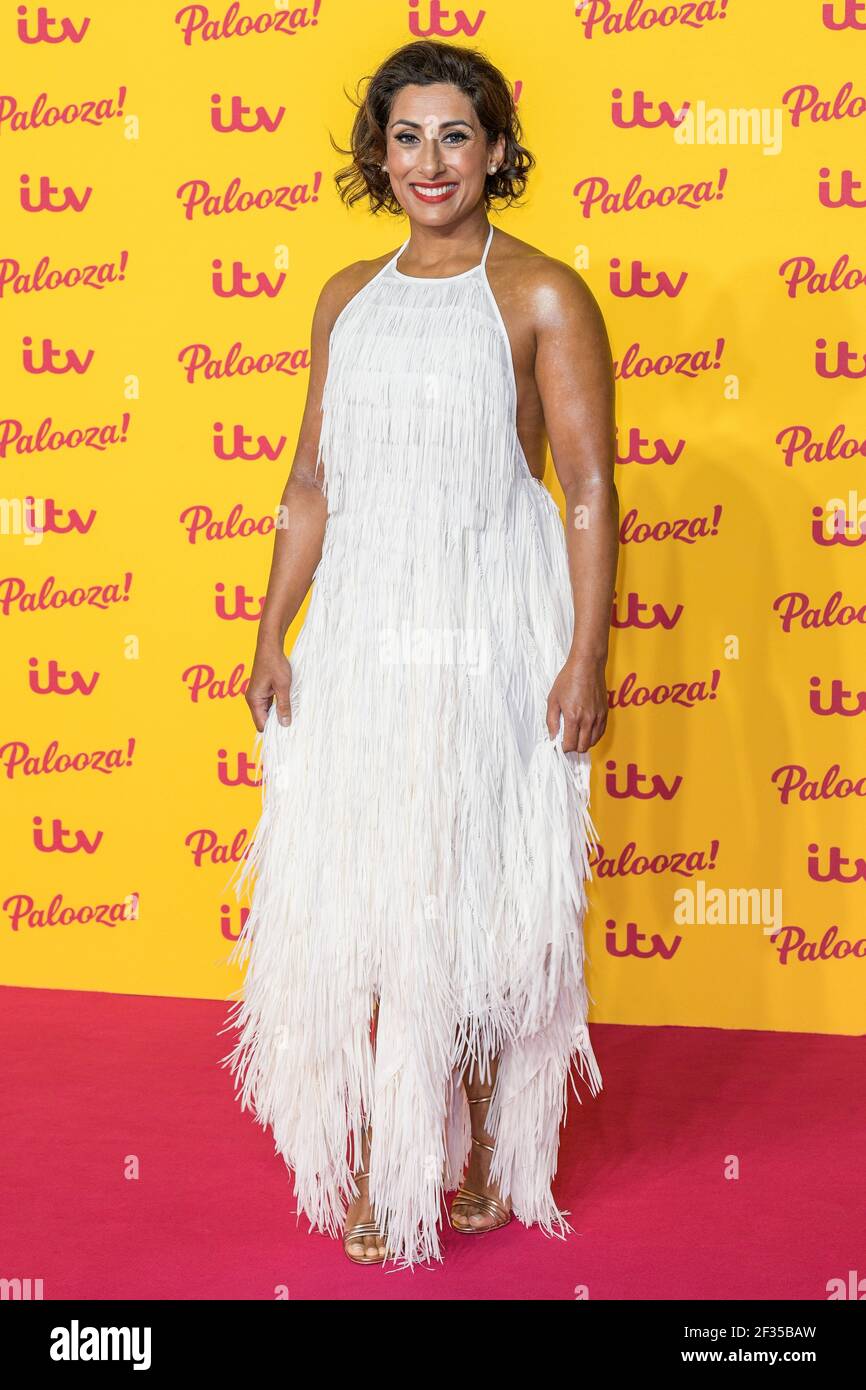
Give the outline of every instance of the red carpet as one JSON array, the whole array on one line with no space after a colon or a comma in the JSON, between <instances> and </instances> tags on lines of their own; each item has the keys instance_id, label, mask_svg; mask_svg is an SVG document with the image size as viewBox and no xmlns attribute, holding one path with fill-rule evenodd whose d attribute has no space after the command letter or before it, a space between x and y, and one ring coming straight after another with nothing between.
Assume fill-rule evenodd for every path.
<instances>
[{"instance_id":1,"label":"red carpet","mask_svg":"<svg viewBox=\"0 0 866 1390\"><path fill-rule=\"evenodd\" d=\"M572 1299L584 1285L591 1299L827 1299L827 1280L865 1272L866 1206L862 1201L864 1044L862 1038L717 1030L593 1025L593 1039L607 1088L596 1100L572 1101L560 1154L556 1194L576 1230L564 1243L517 1224L485 1237L463 1237L445 1227L445 1265L409 1272L356 1268L345 1260L339 1243L312 1233L294 1214L289 1176L268 1135L235 1102L228 1073L216 1063L230 1049L220 1002L0 988L4 1067L0 1277L42 1279L45 1299L272 1299L282 1285L293 1299ZM125 1164L139 1162L138 1180L125 1177ZM724 1177L733 1160L739 1163L739 1180Z\"/></svg>"}]
</instances>

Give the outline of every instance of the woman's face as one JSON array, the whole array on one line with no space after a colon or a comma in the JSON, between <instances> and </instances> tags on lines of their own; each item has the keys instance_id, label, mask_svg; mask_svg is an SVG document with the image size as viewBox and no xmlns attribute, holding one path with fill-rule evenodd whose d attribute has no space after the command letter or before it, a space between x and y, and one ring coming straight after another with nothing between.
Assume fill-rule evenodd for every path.
<instances>
[{"instance_id":1,"label":"woman's face","mask_svg":"<svg viewBox=\"0 0 866 1390\"><path fill-rule=\"evenodd\" d=\"M439 84L427 86L409 85L400 90L393 102L386 134L385 166L394 195L412 220L439 227L457 220L481 201L489 167L499 167L504 155L505 136L500 136L494 145L489 146L469 97L452 84Z\"/></svg>"}]
</instances>

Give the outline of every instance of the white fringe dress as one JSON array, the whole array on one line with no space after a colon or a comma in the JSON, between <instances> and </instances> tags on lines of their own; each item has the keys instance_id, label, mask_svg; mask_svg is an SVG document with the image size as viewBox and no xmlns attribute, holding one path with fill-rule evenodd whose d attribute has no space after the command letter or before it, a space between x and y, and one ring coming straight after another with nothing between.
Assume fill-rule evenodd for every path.
<instances>
[{"instance_id":1,"label":"white fringe dress","mask_svg":"<svg viewBox=\"0 0 866 1390\"><path fill-rule=\"evenodd\" d=\"M492 224L481 263L462 275L412 278L396 267L409 240L342 310L331 333L319 452L329 516L306 619L292 651L292 723L280 727L273 705L254 746L262 777L262 813L234 886L250 910L228 960L248 966L226 1026L239 1032L228 1058L241 1103L267 1128L294 1177L296 1204L316 1230L339 1236L355 1187L364 1128L372 1124L368 1192L393 1260L404 1267L440 1258L444 1194L458 1185L470 1148L469 1110L459 1076L469 1061L502 1057L485 1125L496 1141L489 1172L521 1221L561 1235L571 1228L550 1193L569 1087L578 1075L594 1096L603 1085L588 1033L583 931L590 852L599 841L589 813L590 754L566 753L546 729L546 698L570 646L573 615L565 537L556 502L531 474L516 431L517 394L508 334L486 275Z\"/></svg>"}]
</instances>

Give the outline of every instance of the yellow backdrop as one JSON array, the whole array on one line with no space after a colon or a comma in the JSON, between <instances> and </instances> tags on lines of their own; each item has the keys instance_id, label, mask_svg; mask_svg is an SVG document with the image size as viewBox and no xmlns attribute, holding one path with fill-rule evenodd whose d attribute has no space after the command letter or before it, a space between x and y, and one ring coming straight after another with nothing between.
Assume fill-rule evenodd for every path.
<instances>
[{"instance_id":1,"label":"yellow backdrop","mask_svg":"<svg viewBox=\"0 0 866 1390\"><path fill-rule=\"evenodd\" d=\"M6 69L1 106L3 563L0 587L5 656L3 979L12 984L226 999L242 977L222 964L241 918L226 880L261 807L251 765L254 731L243 697L272 547L268 531L291 460L307 384L310 317L322 282L341 265L394 250L409 232L405 220L343 209L331 182L353 115L344 93L398 44L426 34L481 46L515 84L526 142L539 159L524 207L492 220L580 270L603 306L618 367L617 410L623 536L609 677L612 706L607 736L594 750L592 813L603 843L586 929L595 1020L851 1033L864 1031L864 727L864 453L864 81L853 81L866 41L846 3L585 3L485 0L484 7L340 0L287 9L262 3L126 6L95 0L82 8L4 7Z\"/></svg>"}]
</instances>

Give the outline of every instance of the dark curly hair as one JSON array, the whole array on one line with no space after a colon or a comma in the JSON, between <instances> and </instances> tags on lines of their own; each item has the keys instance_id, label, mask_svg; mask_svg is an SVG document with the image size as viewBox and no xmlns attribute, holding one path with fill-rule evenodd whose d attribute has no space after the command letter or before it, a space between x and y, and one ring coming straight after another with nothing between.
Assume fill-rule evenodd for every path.
<instances>
[{"instance_id":1,"label":"dark curly hair","mask_svg":"<svg viewBox=\"0 0 866 1390\"><path fill-rule=\"evenodd\" d=\"M384 208L395 215L405 212L393 193L388 176L380 166L386 155L386 129L395 96L406 85L452 84L468 96L490 144L504 133L505 149L501 168L485 178L484 199L485 209L500 201L506 206L516 202L525 190L528 174L537 162L521 142L521 128L514 104L513 90L504 75L479 51L439 41L421 40L405 44L390 54L370 77L359 81L354 98L345 93L357 108L349 149L344 149L331 139L333 148L352 161L334 175L339 195L347 207L367 196L374 215ZM366 79L368 85L362 97L359 90Z\"/></svg>"}]
</instances>

